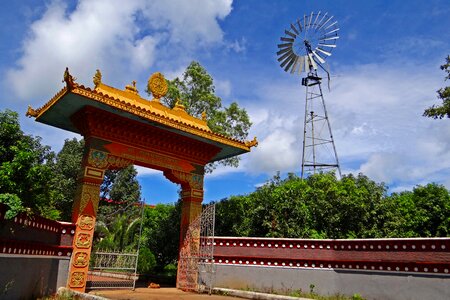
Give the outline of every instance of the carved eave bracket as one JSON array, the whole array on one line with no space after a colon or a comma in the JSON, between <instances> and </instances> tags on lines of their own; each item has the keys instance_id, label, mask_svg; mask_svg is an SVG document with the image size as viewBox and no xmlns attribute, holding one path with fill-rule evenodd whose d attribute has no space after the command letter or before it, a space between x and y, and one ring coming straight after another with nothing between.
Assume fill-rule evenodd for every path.
<instances>
[{"instance_id":1,"label":"carved eave bracket","mask_svg":"<svg viewBox=\"0 0 450 300\"><path fill-rule=\"evenodd\" d=\"M38 115L38 111L34 109L29 105L26 113L26 116L31 118L32 117L37 117Z\"/></svg>"},{"instance_id":2,"label":"carved eave bracket","mask_svg":"<svg viewBox=\"0 0 450 300\"><path fill-rule=\"evenodd\" d=\"M69 91L76 87L76 83L75 82L76 78L73 77L69 72L69 70L67 66L64 73L63 81L61 81L66 83L66 86Z\"/></svg>"},{"instance_id":3,"label":"carved eave bracket","mask_svg":"<svg viewBox=\"0 0 450 300\"><path fill-rule=\"evenodd\" d=\"M245 146L249 147L249 148L258 146L258 142L256 137L254 137L254 139L250 141L246 141L245 144Z\"/></svg>"}]
</instances>

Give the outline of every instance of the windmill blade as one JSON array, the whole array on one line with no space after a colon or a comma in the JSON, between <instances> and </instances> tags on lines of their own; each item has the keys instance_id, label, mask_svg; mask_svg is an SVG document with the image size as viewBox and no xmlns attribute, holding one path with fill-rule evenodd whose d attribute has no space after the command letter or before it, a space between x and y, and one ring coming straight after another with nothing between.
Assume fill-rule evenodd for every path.
<instances>
[{"instance_id":1,"label":"windmill blade","mask_svg":"<svg viewBox=\"0 0 450 300\"><path fill-rule=\"evenodd\" d=\"M318 14L317 14L315 19L314 22L315 27L317 28L318 23L317 22L318 19L321 13L321 11L319 11Z\"/></svg>"},{"instance_id":2,"label":"windmill blade","mask_svg":"<svg viewBox=\"0 0 450 300\"><path fill-rule=\"evenodd\" d=\"M280 40L285 42L289 42L293 43L295 40L296 39L284 37L281 37Z\"/></svg>"},{"instance_id":3,"label":"windmill blade","mask_svg":"<svg viewBox=\"0 0 450 300\"><path fill-rule=\"evenodd\" d=\"M290 36L295 39L295 38L298 36L294 34L287 30L285 30L285 34L289 35Z\"/></svg>"},{"instance_id":4,"label":"windmill blade","mask_svg":"<svg viewBox=\"0 0 450 300\"><path fill-rule=\"evenodd\" d=\"M283 61L280 65L283 69L284 68L286 64L290 62L291 60L295 58L296 55L293 53L291 53L287 58L287 59Z\"/></svg>"},{"instance_id":5,"label":"windmill blade","mask_svg":"<svg viewBox=\"0 0 450 300\"><path fill-rule=\"evenodd\" d=\"M336 48L336 45L334 44L320 44L319 42L318 46L323 47L327 47Z\"/></svg>"},{"instance_id":6,"label":"windmill blade","mask_svg":"<svg viewBox=\"0 0 450 300\"><path fill-rule=\"evenodd\" d=\"M310 53L308 53L307 58L312 66L314 70L317 70L317 65L313 58L312 54Z\"/></svg>"},{"instance_id":7,"label":"windmill blade","mask_svg":"<svg viewBox=\"0 0 450 300\"><path fill-rule=\"evenodd\" d=\"M325 62L325 60L318 55L315 51L311 52L313 53L315 58L321 63L324 64Z\"/></svg>"},{"instance_id":8,"label":"windmill blade","mask_svg":"<svg viewBox=\"0 0 450 300\"><path fill-rule=\"evenodd\" d=\"M291 23L290 25L292 30L298 35L300 34L296 27Z\"/></svg>"},{"instance_id":9,"label":"windmill blade","mask_svg":"<svg viewBox=\"0 0 450 300\"><path fill-rule=\"evenodd\" d=\"M291 48L286 48L284 49L283 49L279 51L276 53L278 56L289 51L293 51L292 50Z\"/></svg>"},{"instance_id":10,"label":"windmill blade","mask_svg":"<svg viewBox=\"0 0 450 300\"><path fill-rule=\"evenodd\" d=\"M324 50L319 47L317 47L316 50L317 50L325 55L330 56L331 56L331 53Z\"/></svg>"},{"instance_id":11,"label":"windmill blade","mask_svg":"<svg viewBox=\"0 0 450 300\"><path fill-rule=\"evenodd\" d=\"M333 40L339 39L339 36L332 36L334 37L330 37L322 39L319 41Z\"/></svg>"},{"instance_id":12,"label":"windmill blade","mask_svg":"<svg viewBox=\"0 0 450 300\"><path fill-rule=\"evenodd\" d=\"M299 75L302 72L305 64L305 60L303 56L299 56L298 59L299 63L298 72Z\"/></svg>"},{"instance_id":13,"label":"windmill blade","mask_svg":"<svg viewBox=\"0 0 450 300\"><path fill-rule=\"evenodd\" d=\"M319 30L325 26L331 19L333 19L334 16L330 16L318 29Z\"/></svg>"},{"instance_id":14,"label":"windmill blade","mask_svg":"<svg viewBox=\"0 0 450 300\"><path fill-rule=\"evenodd\" d=\"M337 24L337 21L334 22L326 27L325 26L325 30L331 27L336 24Z\"/></svg>"},{"instance_id":15,"label":"windmill blade","mask_svg":"<svg viewBox=\"0 0 450 300\"><path fill-rule=\"evenodd\" d=\"M336 32L340 30L340 28L337 28L331 31L326 33L325 35L328 35L332 33Z\"/></svg>"},{"instance_id":16,"label":"windmill blade","mask_svg":"<svg viewBox=\"0 0 450 300\"><path fill-rule=\"evenodd\" d=\"M297 56L294 62L294 65L293 65L290 73L293 74L294 74L299 61L299 58L301 57Z\"/></svg>"},{"instance_id":17,"label":"windmill blade","mask_svg":"<svg viewBox=\"0 0 450 300\"><path fill-rule=\"evenodd\" d=\"M313 12L311 12L311 15L310 15L308 28L310 28L312 23L313 16Z\"/></svg>"},{"instance_id":18,"label":"windmill blade","mask_svg":"<svg viewBox=\"0 0 450 300\"><path fill-rule=\"evenodd\" d=\"M316 26L316 31L319 30L320 27L318 26L321 26L322 23L326 17L328 13L325 13L321 19L318 23L317 28Z\"/></svg>"},{"instance_id":19,"label":"windmill blade","mask_svg":"<svg viewBox=\"0 0 450 300\"><path fill-rule=\"evenodd\" d=\"M277 60L280 62L286 58L287 57L291 55L292 53L293 55L292 49L288 49L291 51L289 51L281 56L281 58L280 56Z\"/></svg>"},{"instance_id":20,"label":"windmill blade","mask_svg":"<svg viewBox=\"0 0 450 300\"><path fill-rule=\"evenodd\" d=\"M297 24L299 28L300 32L302 32L302 27L301 23L299 19L297 19Z\"/></svg>"},{"instance_id":21,"label":"windmill blade","mask_svg":"<svg viewBox=\"0 0 450 300\"><path fill-rule=\"evenodd\" d=\"M282 48L291 47L292 48L293 43L285 43L283 44L278 44L278 48Z\"/></svg>"},{"instance_id":22,"label":"windmill blade","mask_svg":"<svg viewBox=\"0 0 450 300\"><path fill-rule=\"evenodd\" d=\"M307 20L307 16L305 15L304 14L303 23L305 30L306 33L308 30L307 25L306 27Z\"/></svg>"},{"instance_id":23,"label":"windmill blade","mask_svg":"<svg viewBox=\"0 0 450 300\"><path fill-rule=\"evenodd\" d=\"M292 58L286 66L284 70L287 72L288 72L288 71L295 61L297 57L296 55L293 57Z\"/></svg>"}]
</instances>

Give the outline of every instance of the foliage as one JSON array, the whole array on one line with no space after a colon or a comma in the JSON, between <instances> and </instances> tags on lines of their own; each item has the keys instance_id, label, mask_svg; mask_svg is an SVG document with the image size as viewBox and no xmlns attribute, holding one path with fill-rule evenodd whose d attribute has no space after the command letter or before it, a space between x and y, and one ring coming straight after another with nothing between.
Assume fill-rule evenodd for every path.
<instances>
[{"instance_id":1,"label":"foliage","mask_svg":"<svg viewBox=\"0 0 450 300\"><path fill-rule=\"evenodd\" d=\"M156 270L160 272L169 264L173 264L177 261L179 242L181 211L181 203L180 201L174 205L170 204L159 204L154 207L146 207L144 213L144 219L142 239L142 244L155 254L156 262Z\"/></svg>"},{"instance_id":2,"label":"foliage","mask_svg":"<svg viewBox=\"0 0 450 300\"><path fill-rule=\"evenodd\" d=\"M18 196L14 194L10 194L6 193L4 194L0 194L0 203L6 204L8 207L5 214L5 219L10 219L14 218L17 214L25 210L25 209L22 205L22 203Z\"/></svg>"},{"instance_id":3,"label":"foliage","mask_svg":"<svg viewBox=\"0 0 450 300\"><path fill-rule=\"evenodd\" d=\"M156 259L153 253L146 247L141 247L139 251L138 264L137 269L138 267L138 272L141 274L147 274L149 273L155 268L156 264Z\"/></svg>"},{"instance_id":4,"label":"foliage","mask_svg":"<svg viewBox=\"0 0 450 300\"><path fill-rule=\"evenodd\" d=\"M182 79L178 77L171 81L167 81L169 87L167 95L162 100L162 102L172 108L173 108L179 100L185 107L186 112L194 117L201 118L203 113L205 113L207 122L212 131L230 137L242 140L246 140L251 124L251 122L245 109L239 107L236 102L231 103L228 107L223 107L221 98L215 95L215 89L211 75L207 73L206 69L197 62L193 61L187 68L184 73ZM220 163L224 165L237 167L239 163L239 157L223 159ZM216 164L212 164L207 167L208 172L213 170Z\"/></svg>"},{"instance_id":5,"label":"foliage","mask_svg":"<svg viewBox=\"0 0 450 300\"><path fill-rule=\"evenodd\" d=\"M437 90L438 98L442 100L442 105L438 106L433 105L433 106L425 110L423 116L430 117L436 119L441 119L445 117L450 118L450 86ZM440 66L441 70L447 73L445 80L450 79L450 54L446 58L446 63Z\"/></svg>"},{"instance_id":6,"label":"foliage","mask_svg":"<svg viewBox=\"0 0 450 300\"><path fill-rule=\"evenodd\" d=\"M139 216L139 206L137 206L141 199L141 189L137 177L137 172L134 166L132 165L120 170L109 170L105 172L105 178L101 187L101 198L108 201L100 201L99 207L97 215L98 220L103 222L108 226L116 221L117 217L121 214L128 216L128 218L135 218Z\"/></svg>"},{"instance_id":7,"label":"foliage","mask_svg":"<svg viewBox=\"0 0 450 300\"><path fill-rule=\"evenodd\" d=\"M66 139L61 151L57 154L53 172L54 172L53 185L57 193L57 198L56 207L61 213L61 219L65 221L70 221L72 213L72 206L77 186L77 178L80 172L84 145L84 140L78 140L75 138L71 139Z\"/></svg>"},{"instance_id":8,"label":"foliage","mask_svg":"<svg viewBox=\"0 0 450 300\"><path fill-rule=\"evenodd\" d=\"M412 192L405 192L388 196L384 184L378 184L361 174L356 176L349 174L339 180L331 173L313 175L305 179L301 179L291 173L284 181L278 175L249 195L231 197L217 203L216 231L218 235L231 236L279 237L292 238L364 238L448 236L450 228L450 193L444 186L435 184L415 187Z\"/></svg>"},{"instance_id":9,"label":"foliage","mask_svg":"<svg viewBox=\"0 0 450 300\"><path fill-rule=\"evenodd\" d=\"M26 135L21 131L17 113L10 110L0 111L0 194L11 194L16 195L21 202L23 207L28 207L34 212L51 219L55 219L59 218L59 211L55 208L56 195L52 185L54 157L55 156L48 146L41 145L41 138Z\"/></svg>"}]
</instances>

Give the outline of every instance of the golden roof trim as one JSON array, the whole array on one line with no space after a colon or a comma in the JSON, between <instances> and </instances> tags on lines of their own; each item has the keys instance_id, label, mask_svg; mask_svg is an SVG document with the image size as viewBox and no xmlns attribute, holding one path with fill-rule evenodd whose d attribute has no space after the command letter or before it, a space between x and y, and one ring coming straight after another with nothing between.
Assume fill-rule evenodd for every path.
<instances>
[{"instance_id":1,"label":"golden roof trim","mask_svg":"<svg viewBox=\"0 0 450 300\"><path fill-rule=\"evenodd\" d=\"M65 78L66 86L62 89L49 101L40 108L35 110L29 106L26 115L37 119L47 110L66 94L70 92L127 112L145 119L165 125L172 128L176 129L244 150L249 151L251 147L258 145L255 137L252 141L243 141L225 136L211 131L206 122L206 118L198 119L188 114L181 105L176 106L173 110L163 105L158 101L150 101L140 97L137 91L120 90L102 83L100 71L97 71L94 81L95 86L94 90L74 82L72 77L66 69ZM158 73L157 77L160 81L162 74Z\"/></svg>"}]
</instances>

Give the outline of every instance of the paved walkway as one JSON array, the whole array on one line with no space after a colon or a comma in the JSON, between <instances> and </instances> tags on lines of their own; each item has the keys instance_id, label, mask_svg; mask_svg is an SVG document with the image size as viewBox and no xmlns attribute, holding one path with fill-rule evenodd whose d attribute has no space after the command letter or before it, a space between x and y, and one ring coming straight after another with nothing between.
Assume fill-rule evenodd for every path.
<instances>
[{"instance_id":1,"label":"paved walkway","mask_svg":"<svg viewBox=\"0 0 450 300\"><path fill-rule=\"evenodd\" d=\"M126 290L100 290L90 291L89 294L91 294L103 297L110 299L133 300L138 300L142 299L151 300L158 300L160 299L165 300L197 300L229 300L234 298L225 296L202 294L184 292L178 289L174 288L162 288L158 289L144 288L136 288L136 291Z\"/></svg>"}]
</instances>

